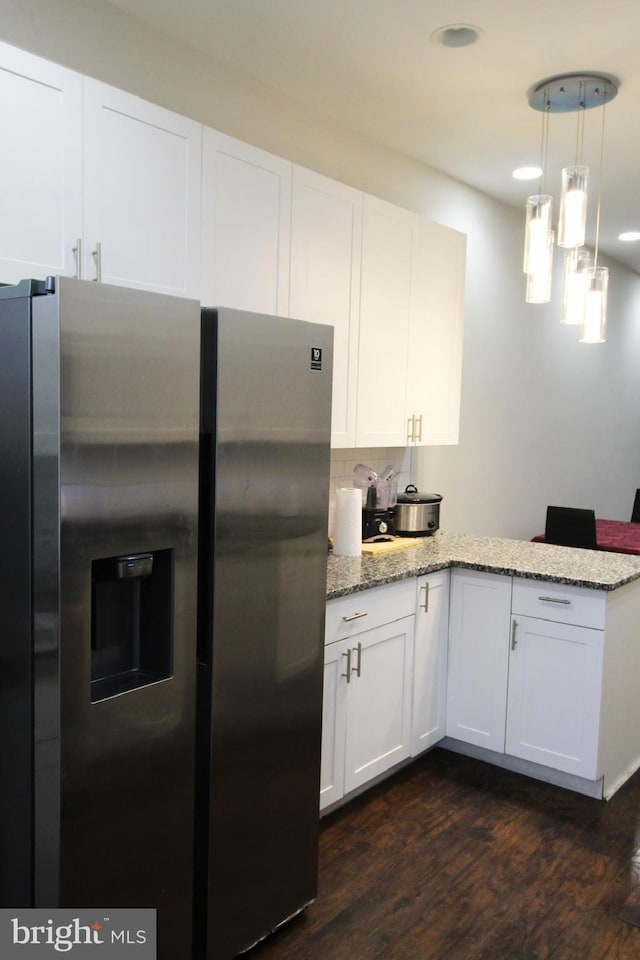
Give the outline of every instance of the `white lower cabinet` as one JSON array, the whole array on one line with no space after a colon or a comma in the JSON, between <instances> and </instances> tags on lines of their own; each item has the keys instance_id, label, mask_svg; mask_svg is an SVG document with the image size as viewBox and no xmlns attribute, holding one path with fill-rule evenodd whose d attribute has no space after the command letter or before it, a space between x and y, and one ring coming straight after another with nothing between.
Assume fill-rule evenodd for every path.
<instances>
[{"instance_id":1,"label":"white lower cabinet","mask_svg":"<svg viewBox=\"0 0 640 960\"><path fill-rule=\"evenodd\" d=\"M505 735L512 577L503 575L456 568L452 571L451 584L448 660L446 732L448 737L501 753L505 750Z\"/></svg>"},{"instance_id":2,"label":"white lower cabinet","mask_svg":"<svg viewBox=\"0 0 640 960\"><path fill-rule=\"evenodd\" d=\"M634 581L612 591L455 567L364 591L327 603L321 790L321 809L330 806L398 764L442 741L445 747L596 797L609 798L640 766L640 660L637 647L640 618L640 591Z\"/></svg>"},{"instance_id":3,"label":"white lower cabinet","mask_svg":"<svg viewBox=\"0 0 640 960\"><path fill-rule=\"evenodd\" d=\"M588 779L598 777L598 752L601 696L603 681L604 628L606 596L603 592L532 581L514 583L510 648L506 746L507 754Z\"/></svg>"},{"instance_id":4,"label":"white lower cabinet","mask_svg":"<svg viewBox=\"0 0 640 960\"><path fill-rule=\"evenodd\" d=\"M415 756L433 745L445 736L449 599L449 589L450 575L448 570L444 570L417 578L416 587L417 594L414 647L412 727L411 740L411 755Z\"/></svg>"},{"instance_id":5,"label":"white lower cabinet","mask_svg":"<svg viewBox=\"0 0 640 960\"><path fill-rule=\"evenodd\" d=\"M603 631L514 615L512 625L507 715L506 754L521 758L589 779L595 779L597 775L600 692L602 680Z\"/></svg>"},{"instance_id":6,"label":"white lower cabinet","mask_svg":"<svg viewBox=\"0 0 640 960\"><path fill-rule=\"evenodd\" d=\"M341 686L341 675L345 670L343 658L344 642L325 645L323 701L321 765L320 792L320 810L341 799L344 794L344 774L346 711L346 698Z\"/></svg>"},{"instance_id":7,"label":"white lower cabinet","mask_svg":"<svg viewBox=\"0 0 640 960\"><path fill-rule=\"evenodd\" d=\"M604 642L605 594L601 591L458 569L452 572L448 683L447 737L589 780L597 780Z\"/></svg>"},{"instance_id":8,"label":"white lower cabinet","mask_svg":"<svg viewBox=\"0 0 640 960\"><path fill-rule=\"evenodd\" d=\"M410 756L412 671L414 622L415 580L406 581L362 592L349 597L330 601L327 607L327 641L325 652L325 670L320 808L328 806Z\"/></svg>"}]
</instances>

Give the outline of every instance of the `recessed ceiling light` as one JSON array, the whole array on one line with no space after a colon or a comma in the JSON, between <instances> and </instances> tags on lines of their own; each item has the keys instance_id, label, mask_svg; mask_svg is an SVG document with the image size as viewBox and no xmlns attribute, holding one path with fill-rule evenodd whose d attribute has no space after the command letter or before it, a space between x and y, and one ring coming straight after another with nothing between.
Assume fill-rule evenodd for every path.
<instances>
[{"instance_id":1,"label":"recessed ceiling light","mask_svg":"<svg viewBox=\"0 0 640 960\"><path fill-rule=\"evenodd\" d=\"M640 231L627 231L620 234L618 238L620 241L627 242L634 242L640 240Z\"/></svg>"},{"instance_id":2,"label":"recessed ceiling light","mask_svg":"<svg viewBox=\"0 0 640 960\"><path fill-rule=\"evenodd\" d=\"M466 47L478 41L482 31L478 27L468 24L457 23L444 26L434 31L431 35L431 40L436 44L451 48Z\"/></svg>"},{"instance_id":3,"label":"recessed ceiling light","mask_svg":"<svg viewBox=\"0 0 640 960\"><path fill-rule=\"evenodd\" d=\"M513 178L519 180L528 180L535 179L542 176L543 170L537 166L523 166L513 170L512 175Z\"/></svg>"}]
</instances>

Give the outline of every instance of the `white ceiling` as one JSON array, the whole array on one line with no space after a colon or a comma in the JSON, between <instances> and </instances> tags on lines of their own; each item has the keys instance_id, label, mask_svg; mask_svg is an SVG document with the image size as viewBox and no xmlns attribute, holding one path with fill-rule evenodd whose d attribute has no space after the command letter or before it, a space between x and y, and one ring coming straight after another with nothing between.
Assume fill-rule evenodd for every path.
<instances>
[{"instance_id":1,"label":"white ceiling","mask_svg":"<svg viewBox=\"0 0 640 960\"><path fill-rule=\"evenodd\" d=\"M527 194L539 192L540 182L518 183L510 175L515 166L539 162L543 115L528 106L527 91L542 80L559 74L584 71L616 76L620 85L618 96L606 107L600 247L640 273L640 243L624 244L616 239L623 230L640 229L640 195L637 172L640 149L640 4L635 0L581 0L578 4L551 0L253 0L113 0L121 9L202 50L395 150L421 160L496 197L523 208ZM558 196L561 166L575 162L577 114L551 115L546 190ZM464 48L447 48L434 44L429 37L440 26L463 23L476 25L482 32L478 43ZM599 169L602 108L585 112L584 162L591 166L595 194ZM596 214L590 213L592 241Z\"/></svg>"}]
</instances>

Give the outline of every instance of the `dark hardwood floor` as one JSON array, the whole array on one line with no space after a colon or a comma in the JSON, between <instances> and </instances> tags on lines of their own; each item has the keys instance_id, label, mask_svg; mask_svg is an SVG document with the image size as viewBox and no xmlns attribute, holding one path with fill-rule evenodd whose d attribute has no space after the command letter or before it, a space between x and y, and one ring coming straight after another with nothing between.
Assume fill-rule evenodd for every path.
<instances>
[{"instance_id":1,"label":"dark hardwood floor","mask_svg":"<svg viewBox=\"0 0 640 960\"><path fill-rule=\"evenodd\" d=\"M597 801L438 749L324 819L321 826L318 899L304 912L245 956L249 960L494 960L640 960L640 774L636 774L609 802Z\"/></svg>"}]
</instances>

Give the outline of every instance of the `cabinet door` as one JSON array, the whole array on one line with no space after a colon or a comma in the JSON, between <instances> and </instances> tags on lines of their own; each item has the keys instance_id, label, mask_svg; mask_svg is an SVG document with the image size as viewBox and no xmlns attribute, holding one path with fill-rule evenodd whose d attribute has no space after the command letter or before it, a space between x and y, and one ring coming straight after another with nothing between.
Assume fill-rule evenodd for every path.
<instances>
[{"instance_id":1,"label":"cabinet door","mask_svg":"<svg viewBox=\"0 0 640 960\"><path fill-rule=\"evenodd\" d=\"M365 194L363 213L361 296L357 403L357 444L364 447L387 446L404 446L407 442L406 396L406 380L411 291L414 228L418 218L413 213Z\"/></svg>"},{"instance_id":2,"label":"cabinet door","mask_svg":"<svg viewBox=\"0 0 640 960\"><path fill-rule=\"evenodd\" d=\"M447 691L447 713L446 730L447 736L502 753L505 748L505 734L512 577L454 568L451 581Z\"/></svg>"},{"instance_id":3,"label":"cabinet door","mask_svg":"<svg viewBox=\"0 0 640 960\"><path fill-rule=\"evenodd\" d=\"M203 221L202 300L207 305L224 306L275 315L288 315L291 183L292 167L290 162L205 127L203 134Z\"/></svg>"},{"instance_id":4,"label":"cabinet door","mask_svg":"<svg viewBox=\"0 0 640 960\"><path fill-rule=\"evenodd\" d=\"M97 253L100 249L102 281L184 296L199 297L201 172L201 126L195 122L100 82L84 78L85 162L84 177L85 195L85 279L96 279Z\"/></svg>"},{"instance_id":5,"label":"cabinet door","mask_svg":"<svg viewBox=\"0 0 640 960\"><path fill-rule=\"evenodd\" d=\"M333 325L334 329L333 394L331 447L354 447L356 443L356 396L360 287L362 214L362 192L300 167L294 167L293 178L291 238L290 314L300 319Z\"/></svg>"},{"instance_id":6,"label":"cabinet door","mask_svg":"<svg viewBox=\"0 0 640 960\"><path fill-rule=\"evenodd\" d=\"M386 771L410 755L412 647L413 643L414 617L408 617L363 633L351 640L351 672L347 700L345 770L345 794Z\"/></svg>"},{"instance_id":7,"label":"cabinet door","mask_svg":"<svg viewBox=\"0 0 640 960\"><path fill-rule=\"evenodd\" d=\"M416 418L415 443L423 445L458 443L463 340L466 238L462 233L419 217L416 233L416 267L414 273L409 335L407 386L407 416Z\"/></svg>"},{"instance_id":8,"label":"cabinet door","mask_svg":"<svg viewBox=\"0 0 640 960\"><path fill-rule=\"evenodd\" d=\"M417 578L417 604L415 626L411 752L413 757L445 737L448 629L449 609L449 571L448 570Z\"/></svg>"},{"instance_id":9,"label":"cabinet door","mask_svg":"<svg viewBox=\"0 0 640 960\"><path fill-rule=\"evenodd\" d=\"M323 699L321 766L320 789L320 810L341 799L344 793L346 718L346 701L347 687L345 674L347 662L347 653L350 641L344 641L326 645L325 650Z\"/></svg>"},{"instance_id":10,"label":"cabinet door","mask_svg":"<svg viewBox=\"0 0 640 960\"><path fill-rule=\"evenodd\" d=\"M81 138L82 134L82 78L73 72L4 44L0 43L0 100L2 104L2 146L0 150L0 224L0 282L15 283L24 278L44 279L49 274L75 275L77 266L73 250L82 232Z\"/></svg>"},{"instance_id":11,"label":"cabinet door","mask_svg":"<svg viewBox=\"0 0 640 960\"><path fill-rule=\"evenodd\" d=\"M598 778L597 757L604 631L521 616L515 616L513 620L510 658L506 748L508 754L589 779Z\"/></svg>"}]
</instances>

